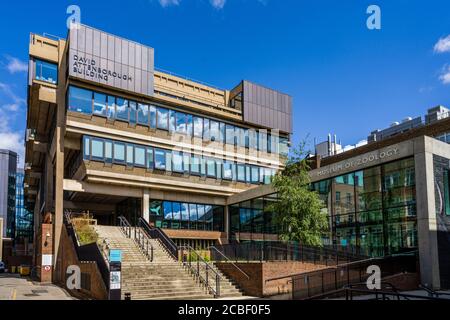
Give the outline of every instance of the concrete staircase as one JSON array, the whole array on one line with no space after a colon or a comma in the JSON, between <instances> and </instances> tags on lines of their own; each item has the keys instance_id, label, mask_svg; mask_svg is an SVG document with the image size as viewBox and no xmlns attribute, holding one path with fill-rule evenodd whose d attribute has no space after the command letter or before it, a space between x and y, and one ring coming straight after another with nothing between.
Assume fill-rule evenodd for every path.
<instances>
[{"instance_id":1,"label":"concrete staircase","mask_svg":"<svg viewBox=\"0 0 450 320\"><path fill-rule=\"evenodd\" d=\"M110 249L122 249L122 299L126 293L131 293L131 300L149 300L154 299L161 300L166 299L175 300L180 299L184 300L193 299L210 299L213 297L200 282L196 280L186 268L168 254L163 245L156 239L149 239L154 249L153 256L153 262L150 262L140 249L133 239L127 238L119 227L107 226L95 226L97 232L99 236L100 243L105 242ZM214 267L221 276L221 293L220 297L242 296L241 291L227 278ZM202 267L201 274L205 275L205 267ZM214 284L216 279L211 279Z\"/></svg>"}]
</instances>

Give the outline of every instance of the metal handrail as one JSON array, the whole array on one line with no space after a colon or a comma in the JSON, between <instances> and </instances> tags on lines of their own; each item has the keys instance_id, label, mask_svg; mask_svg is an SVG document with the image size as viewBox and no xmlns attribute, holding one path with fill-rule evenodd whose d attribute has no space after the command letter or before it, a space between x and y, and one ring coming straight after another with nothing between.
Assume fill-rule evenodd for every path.
<instances>
[{"instance_id":1,"label":"metal handrail","mask_svg":"<svg viewBox=\"0 0 450 320\"><path fill-rule=\"evenodd\" d=\"M346 300L353 300L353 293L364 293L368 295L375 295L375 300L380 300L378 296L381 296L381 300L387 300L386 297L391 296L395 297L399 300L404 297L406 300L410 300L410 298L418 299L431 300L437 300L448 301L448 299L441 298L437 297L424 296L402 293L377 290L364 289L344 288L339 291L345 291L346 295Z\"/></svg>"},{"instance_id":2,"label":"metal handrail","mask_svg":"<svg viewBox=\"0 0 450 320\"><path fill-rule=\"evenodd\" d=\"M119 216L119 225L121 229L127 237L134 240L134 241L150 261L153 262L154 254L154 249L152 244L149 239L144 232L142 232L140 227L135 227L133 228L126 218L123 216ZM133 234L133 229L135 230Z\"/></svg>"},{"instance_id":3,"label":"metal handrail","mask_svg":"<svg viewBox=\"0 0 450 320\"><path fill-rule=\"evenodd\" d=\"M250 276L240 268L233 262L224 254L219 250L216 247L212 246L208 249L212 249L219 253L222 256L227 260L227 262L231 263L231 265L232 265L238 270L248 279L250 279Z\"/></svg>"},{"instance_id":4,"label":"metal handrail","mask_svg":"<svg viewBox=\"0 0 450 320\"><path fill-rule=\"evenodd\" d=\"M138 226L142 228L150 238L155 238L159 239L166 249L172 256L175 260L178 260L178 248L174 242L161 230L159 228L151 227L146 220L141 217L140 217L138 221Z\"/></svg>"},{"instance_id":5,"label":"metal handrail","mask_svg":"<svg viewBox=\"0 0 450 320\"><path fill-rule=\"evenodd\" d=\"M435 296L433 297L439 298L440 295L446 296L450 296L450 293L448 293L438 292L424 285L420 284L419 283L419 288L423 289L424 290L432 297Z\"/></svg>"},{"instance_id":6,"label":"metal handrail","mask_svg":"<svg viewBox=\"0 0 450 320\"><path fill-rule=\"evenodd\" d=\"M183 265L189 268L194 275L198 278L200 282L202 282L209 291L213 293L214 297L216 298L220 296L220 287L221 277L217 271L207 262L190 246L186 245L187 246L180 246ZM209 270L213 272L215 276L215 289L210 282ZM204 264L205 268L205 277L203 277L200 271L200 262ZM197 258L195 266L192 265L191 257L191 253L195 253L194 254ZM185 248L188 252L189 257L187 262L184 258L184 252Z\"/></svg>"}]
</instances>

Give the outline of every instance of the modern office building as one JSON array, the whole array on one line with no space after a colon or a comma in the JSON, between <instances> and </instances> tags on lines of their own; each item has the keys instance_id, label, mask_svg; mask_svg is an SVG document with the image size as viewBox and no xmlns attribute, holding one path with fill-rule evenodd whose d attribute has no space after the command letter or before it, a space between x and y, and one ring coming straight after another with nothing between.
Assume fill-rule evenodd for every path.
<instances>
[{"instance_id":1,"label":"modern office building","mask_svg":"<svg viewBox=\"0 0 450 320\"><path fill-rule=\"evenodd\" d=\"M133 224L142 216L151 224L162 229L177 243L186 243L198 248L217 243L225 243L236 237L230 226L232 222L226 200L231 196L270 182L270 178L281 168L287 155L292 125L292 100L290 96L243 80L230 90L225 90L158 70L154 66L154 49L83 25L70 30L67 39L56 39L30 34L30 49L25 167L25 206L34 213L36 243L45 236L40 227L45 217L51 217L54 267L62 258L58 251L64 211L90 212L100 224L115 225L120 214L124 216ZM260 219L268 225L256 232L276 238L270 217L266 217L260 212ZM41 248L36 245L36 264L40 263ZM249 239L250 233L242 232L240 239Z\"/></svg>"},{"instance_id":2,"label":"modern office building","mask_svg":"<svg viewBox=\"0 0 450 320\"><path fill-rule=\"evenodd\" d=\"M324 236L324 243L345 247L351 247L364 255L376 257L419 251L420 282L434 288L450 288L450 186L449 182L450 166L450 111L442 107L430 109L424 120L420 117L403 126L399 124L398 132L393 125L376 139L369 139L369 143L328 154L324 157L317 155L311 157L311 167L310 176L312 189L317 191L322 200L330 222L330 230L328 235ZM263 186L257 189L247 191L229 198L231 220L236 215L257 212L269 201L273 201L275 191L269 186ZM255 219L250 219L254 231L258 229ZM248 230L247 225L241 226Z\"/></svg>"},{"instance_id":3,"label":"modern office building","mask_svg":"<svg viewBox=\"0 0 450 320\"><path fill-rule=\"evenodd\" d=\"M17 159L17 155L15 152L8 150L0 150L0 218L3 218L3 236L9 238L13 238L15 233L16 192L16 177Z\"/></svg>"}]
</instances>

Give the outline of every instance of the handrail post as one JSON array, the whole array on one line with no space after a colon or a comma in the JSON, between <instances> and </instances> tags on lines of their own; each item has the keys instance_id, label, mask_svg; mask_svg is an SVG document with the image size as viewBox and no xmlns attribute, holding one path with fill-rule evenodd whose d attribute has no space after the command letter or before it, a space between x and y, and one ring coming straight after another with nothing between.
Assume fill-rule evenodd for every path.
<instances>
[{"instance_id":1,"label":"handrail post","mask_svg":"<svg viewBox=\"0 0 450 320\"><path fill-rule=\"evenodd\" d=\"M208 264L206 264L206 286L208 287L209 286L208 271Z\"/></svg>"},{"instance_id":2,"label":"handrail post","mask_svg":"<svg viewBox=\"0 0 450 320\"><path fill-rule=\"evenodd\" d=\"M218 274L216 274L216 293L217 297L220 297L220 278Z\"/></svg>"}]
</instances>

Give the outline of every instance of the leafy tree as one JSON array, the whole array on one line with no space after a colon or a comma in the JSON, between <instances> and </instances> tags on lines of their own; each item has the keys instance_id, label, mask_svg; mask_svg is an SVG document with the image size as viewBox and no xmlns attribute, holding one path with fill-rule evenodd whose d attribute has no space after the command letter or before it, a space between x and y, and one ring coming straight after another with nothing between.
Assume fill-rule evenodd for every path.
<instances>
[{"instance_id":1,"label":"leafy tree","mask_svg":"<svg viewBox=\"0 0 450 320\"><path fill-rule=\"evenodd\" d=\"M287 160L285 165L285 169L273 177L271 183L278 195L278 201L271 203L266 210L271 212L275 212L275 223L281 227L280 236L282 240L291 241L299 241L301 244L313 246L322 246L322 236L328 229L328 218L326 212L323 212L323 203L318 194L310 189L310 181L308 173L310 169L308 157L308 152L305 152L305 142L301 142L297 148L291 149L291 154Z\"/></svg>"}]
</instances>

